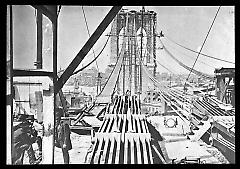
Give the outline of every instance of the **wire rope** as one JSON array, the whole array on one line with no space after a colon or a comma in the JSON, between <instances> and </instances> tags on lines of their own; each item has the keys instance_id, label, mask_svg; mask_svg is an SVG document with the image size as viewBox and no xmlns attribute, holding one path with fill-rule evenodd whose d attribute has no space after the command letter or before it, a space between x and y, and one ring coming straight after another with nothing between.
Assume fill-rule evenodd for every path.
<instances>
[{"instance_id":1,"label":"wire rope","mask_svg":"<svg viewBox=\"0 0 240 169\"><path fill-rule=\"evenodd\" d=\"M184 46L174 41L166 35L164 35L167 39L181 47L187 50L195 53L199 53L200 52L198 52L194 50ZM217 58L203 53L200 53L201 54L200 55L210 58L221 61L233 64L236 64L233 62L229 61Z\"/></svg>"},{"instance_id":2,"label":"wire rope","mask_svg":"<svg viewBox=\"0 0 240 169\"><path fill-rule=\"evenodd\" d=\"M82 9L85 22L88 34L89 38L90 36L90 34L87 21L86 17L83 6L82 5ZM99 72L99 69L97 61L96 60L96 64L98 72ZM96 57L95 54L93 47L92 50L94 55L94 59Z\"/></svg>"},{"instance_id":3,"label":"wire rope","mask_svg":"<svg viewBox=\"0 0 240 169\"><path fill-rule=\"evenodd\" d=\"M171 45L169 45L170 47L183 55L188 57L189 58L194 59L194 57L186 54L183 52L177 49ZM205 65L215 69L215 67L208 64L202 61L198 61ZM166 44L165 45L166 47Z\"/></svg>"},{"instance_id":4,"label":"wire rope","mask_svg":"<svg viewBox=\"0 0 240 169\"><path fill-rule=\"evenodd\" d=\"M189 78L192 71L198 59L203 48L206 41L211 30L217 16L221 7L220 5L216 13L211 25L204 40L203 45L202 43L201 48L199 52L198 51L198 55L192 67L190 72L189 73L187 78L186 81L188 81L188 77ZM186 83L185 81L184 88L185 88Z\"/></svg>"},{"instance_id":5,"label":"wire rope","mask_svg":"<svg viewBox=\"0 0 240 169\"><path fill-rule=\"evenodd\" d=\"M106 44L105 42L104 46L98 55L90 62L85 66L74 72L72 75L76 74L81 71L83 70L90 65L96 60L98 59L98 58L101 54L105 48L107 44L110 37L110 35L107 39Z\"/></svg>"}]
</instances>

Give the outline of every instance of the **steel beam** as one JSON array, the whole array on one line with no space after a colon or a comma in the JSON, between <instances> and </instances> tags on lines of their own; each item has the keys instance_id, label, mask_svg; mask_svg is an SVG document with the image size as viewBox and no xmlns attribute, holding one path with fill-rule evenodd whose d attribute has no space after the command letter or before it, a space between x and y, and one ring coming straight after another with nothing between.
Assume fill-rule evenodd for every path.
<instances>
[{"instance_id":1,"label":"steel beam","mask_svg":"<svg viewBox=\"0 0 240 169\"><path fill-rule=\"evenodd\" d=\"M58 92L63 86L70 77L74 71L78 66L99 38L108 26L119 11L120 10L122 6L114 6L109 12L102 22L100 24L92 35L76 56L72 61L65 71L63 73L57 82L56 87L56 93L58 93Z\"/></svg>"},{"instance_id":2,"label":"steel beam","mask_svg":"<svg viewBox=\"0 0 240 169\"><path fill-rule=\"evenodd\" d=\"M44 76L53 77L53 72L43 71L39 70L35 71L34 69L34 71L30 70L24 70L18 69L14 69L13 71L13 75L14 77L19 76L25 76L23 77L30 76Z\"/></svg>"},{"instance_id":3,"label":"steel beam","mask_svg":"<svg viewBox=\"0 0 240 169\"><path fill-rule=\"evenodd\" d=\"M57 15L55 11L57 9L57 5L33 5L31 6L38 10L46 16L53 22L54 22L54 21L57 17Z\"/></svg>"}]
</instances>

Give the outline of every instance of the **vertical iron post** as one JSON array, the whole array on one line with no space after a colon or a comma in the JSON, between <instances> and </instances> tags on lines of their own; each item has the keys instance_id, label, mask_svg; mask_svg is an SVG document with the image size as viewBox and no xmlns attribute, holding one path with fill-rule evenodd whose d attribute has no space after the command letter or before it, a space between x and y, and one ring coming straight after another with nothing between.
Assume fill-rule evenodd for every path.
<instances>
[{"instance_id":1,"label":"vertical iron post","mask_svg":"<svg viewBox=\"0 0 240 169\"><path fill-rule=\"evenodd\" d=\"M56 96L58 93L57 89L56 91L56 86L58 78L57 73L57 29L58 19L56 16L52 22L53 26L53 79L54 95L54 121L53 130L54 128L53 133L53 151L52 149L53 153L52 164L54 164L54 158L55 142L55 135L56 129L55 131L56 125ZM57 6L56 4L56 8L54 12L56 15L57 17Z\"/></svg>"},{"instance_id":2,"label":"vertical iron post","mask_svg":"<svg viewBox=\"0 0 240 169\"><path fill-rule=\"evenodd\" d=\"M37 12L37 60L35 65L37 69L42 69L42 14L38 9Z\"/></svg>"},{"instance_id":3,"label":"vertical iron post","mask_svg":"<svg viewBox=\"0 0 240 169\"><path fill-rule=\"evenodd\" d=\"M11 86L10 91L10 98L11 114L11 161L10 159L12 165L13 162L12 159L13 155L14 156L13 152L14 154L13 133L13 90L14 92L13 83L13 18L12 9L12 5L8 6L10 7L10 12L9 10L10 14L10 88Z\"/></svg>"}]
</instances>

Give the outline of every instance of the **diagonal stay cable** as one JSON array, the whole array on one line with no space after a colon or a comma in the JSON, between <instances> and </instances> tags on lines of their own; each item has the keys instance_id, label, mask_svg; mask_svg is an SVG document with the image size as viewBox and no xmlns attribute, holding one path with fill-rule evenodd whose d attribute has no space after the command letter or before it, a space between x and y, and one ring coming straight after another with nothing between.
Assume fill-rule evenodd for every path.
<instances>
[{"instance_id":1,"label":"diagonal stay cable","mask_svg":"<svg viewBox=\"0 0 240 169\"><path fill-rule=\"evenodd\" d=\"M89 38L90 36L90 34L87 21L86 17L83 6L82 5L82 9L83 13L86 26L88 34ZM94 55L94 59L96 57L95 54L93 47L92 50ZM99 68L96 60L96 64L98 72L99 72Z\"/></svg>"},{"instance_id":2,"label":"diagonal stay cable","mask_svg":"<svg viewBox=\"0 0 240 169\"><path fill-rule=\"evenodd\" d=\"M199 51L196 59L192 67L190 72L189 73L184 85L184 89L186 85L186 81L188 81L188 77L189 78L192 71L198 59L201 52L206 41L211 30L216 18L221 7L220 5L219 7L214 18L212 23L208 31L203 43L201 46L201 47L200 51Z\"/></svg>"}]
</instances>

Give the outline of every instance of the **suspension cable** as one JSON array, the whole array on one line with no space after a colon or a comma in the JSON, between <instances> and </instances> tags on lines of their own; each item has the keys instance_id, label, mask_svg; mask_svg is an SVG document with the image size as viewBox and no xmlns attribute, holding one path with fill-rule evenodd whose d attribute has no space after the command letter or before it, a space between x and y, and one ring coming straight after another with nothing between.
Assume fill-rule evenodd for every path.
<instances>
[{"instance_id":1,"label":"suspension cable","mask_svg":"<svg viewBox=\"0 0 240 169\"><path fill-rule=\"evenodd\" d=\"M105 42L104 46L98 55L90 62L85 66L74 72L72 75L76 74L81 71L83 70L90 65L96 60L98 59L98 58L101 54L105 48L107 44L110 37L110 35L107 39L106 44Z\"/></svg>"},{"instance_id":2,"label":"suspension cable","mask_svg":"<svg viewBox=\"0 0 240 169\"><path fill-rule=\"evenodd\" d=\"M169 45L171 48L184 55L184 56L188 56L186 57L194 59L193 56L188 55L181 51L177 49L171 45ZM199 62L200 62L205 65L215 69L215 67L208 64L204 62L199 60ZM165 47L167 46L165 45L164 45ZM163 43L163 42L162 41L162 43Z\"/></svg>"},{"instance_id":3,"label":"suspension cable","mask_svg":"<svg viewBox=\"0 0 240 169\"><path fill-rule=\"evenodd\" d=\"M93 63L100 55L104 49L107 44L108 38L106 42L104 42L106 43L98 47L95 51L98 51L102 46L102 48L100 52L97 56L96 58L95 58L85 66L76 71L71 75L73 75L79 72L80 71L81 71ZM57 72L59 73L64 71L67 69L62 69ZM92 53L89 54L85 57L88 57L94 54Z\"/></svg>"},{"instance_id":4,"label":"suspension cable","mask_svg":"<svg viewBox=\"0 0 240 169\"><path fill-rule=\"evenodd\" d=\"M82 5L82 9L85 22L88 34L89 38L90 36L90 34L87 21L86 17L83 6ZM99 73L99 69L97 61L96 60L96 66ZM96 57L95 54L93 47L92 50L94 55L94 59Z\"/></svg>"},{"instance_id":5,"label":"suspension cable","mask_svg":"<svg viewBox=\"0 0 240 169\"><path fill-rule=\"evenodd\" d=\"M169 71L173 74L175 74L173 72L159 62L157 59L153 58L155 60L163 67ZM191 83L187 82L186 83L188 84L192 87L194 87ZM162 84L160 82L155 79L154 80L158 82L156 83ZM139 54L139 47L137 44L137 48ZM201 75L201 77L205 77L206 78L204 75ZM145 51L146 54L146 51L148 52L147 53L150 54L147 50ZM154 56L156 57L155 53ZM163 46L165 47L164 44ZM144 53L144 57L145 55ZM200 76L199 74L198 76ZM160 39L160 41L161 41L161 40ZM164 49L165 49L165 48L164 47ZM168 52L168 54L169 54L169 53ZM170 52L170 54L171 54L171 53ZM141 62L142 64L142 61ZM165 87L166 87L166 86L165 85Z\"/></svg>"},{"instance_id":6,"label":"suspension cable","mask_svg":"<svg viewBox=\"0 0 240 169\"><path fill-rule=\"evenodd\" d=\"M163 48L169 56L173 58L179 65L190 71L191 69L191 68L187 66L178 60L165 46L161 40L160 38L160 42L162 43ZM212 79L214 78L206 74L201 72L194 69L192 69L193 73L194 73L199 76L209 79L213 80Z\"/></svg>"},{"instance_id":7,"label":"suspension cable","mask_svg":"<svg viewBox=\"0 0 240 169\"><path fill-rule=\"evenodd\" d=\"M203 43L201 46L201 47L200 51L199 51L196 59L192 67L190 72L189 73L184 85L184 89L186 85L186 81L188 81L188 77L189 78L192 71L198 59L201 52L206 41L211 30L216 18L221 7L220 5L219 7L214 18L212 23L209 29L209 31L208 31Z\"/></svg>"},{"instance_id":8,"label":"suspension cable","mask_svg":"<svg viewBox=\"0 0 240 169\"><path fill-rule=\"evenodd\" d=\"M196 51L182 45L174 41L166 35L164 35L167 39L181 47L185 49L195 53L199 53ZM229 61L217 58L203 53L201 53L199 54L202 55L206 57L207 57L217 60L229 63L234 64L236 63Z\"/></svg>"}]
</instances>

